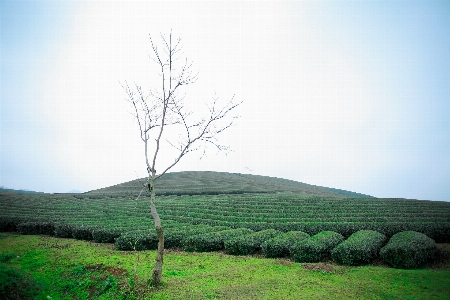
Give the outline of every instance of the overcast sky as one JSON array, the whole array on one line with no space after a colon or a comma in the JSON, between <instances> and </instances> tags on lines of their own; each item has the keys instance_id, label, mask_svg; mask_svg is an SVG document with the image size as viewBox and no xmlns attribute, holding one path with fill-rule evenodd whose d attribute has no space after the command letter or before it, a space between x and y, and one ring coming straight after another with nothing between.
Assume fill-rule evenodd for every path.
<instances>
[{"instance_id":1,"label":"overcast sky","mask_svg":"<svg viewBox=\"0 0 450 300\"><path fill-rule=\"evenodd\" d=\"M205 170L257 174L289 179L311 184L348 190L377 196L450 201L450 1L280 1L276 2L224 1L187 2L75 1L1 1L1 107L0 186L48 192L89 191L146 176L143 144L120 82L135 82L147 88L159 86L154 76L158 73L157 65L148 58L151 51L148 35L159 41L159 34L172 32L181 38L185 54L199 73L198 82L184 89L194 111L201 111L216 93L224 102L234 95L236 100L244 102L239 109L240 118L237 124L220 139L235 151L224 156L213 150L200 161L200 153L187 155L172 171Z\"/></svg>"}]
</instances>

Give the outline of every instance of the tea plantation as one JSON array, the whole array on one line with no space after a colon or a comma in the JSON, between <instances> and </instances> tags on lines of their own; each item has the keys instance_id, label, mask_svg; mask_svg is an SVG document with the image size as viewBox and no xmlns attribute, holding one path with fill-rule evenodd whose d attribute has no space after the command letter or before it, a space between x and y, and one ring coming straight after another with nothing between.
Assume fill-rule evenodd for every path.
<instances>
[{"instance_id":1,"label":"tea plantation","mask_svg":"<svg viewBox=\"0 0 450 300\"><path fill-rule=\"evenodd\" d=\"M374 231L385 237L383 244L398 232L411 231L421 233L439 243L450 243L450 203L418 200L394 199L383 199L341 190L319 187L282 179L250 175L210 172L182 172L166 174L156 185L157 196L156 205L164 226L166 248L183 248L198 251L223 250L236 254L248 254L266 249L274 249L283 255L295 248L315 247L313 236L325 231L333 232L342 238L326 246L316 246L327 250L319 256L329 255L335 246L355 233L364 230ZM157 242L150 213L149 197L143 192L137 201L137 196L142 190L142 180L136 180L111 187L80 194L60 194L26 193L0 189L0 231L17 231L24 234L43 234L102 242L115 242L117 248L123 250L155 249ZM297 241L306 245L295 245L292 239L280 235L295 231L304 238L310 235L311 241ZM340 258L351 253L341 247ZM361 244L360 238L355 238L353 244ZM377 252L383 245L375 242ZM272 240L276 245L268 245L266 240ZM352 261L351 257L344 257L342 261ZM207 246L205 236L212 241ZM275 250L269 250L272 257ZM303 252L295 257L302 257Z\"/></svg>"}]
</instances>

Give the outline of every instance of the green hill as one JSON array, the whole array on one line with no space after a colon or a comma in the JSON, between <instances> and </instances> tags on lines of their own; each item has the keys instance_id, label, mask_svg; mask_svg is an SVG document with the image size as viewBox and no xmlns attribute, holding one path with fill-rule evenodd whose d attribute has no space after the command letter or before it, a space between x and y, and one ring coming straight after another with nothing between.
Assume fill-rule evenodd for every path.
<instances>
[{"instance_id":1,"label":"green hill","mask_svg":"<svg viewBox=\"0 0 450 300\"><path fill-rule=\"evenodd\" d=\"M252 175L211 172L180 172L167 174L157 182L156 190L159 195L156 200L158 212L170 237L178 239L191 234L192 226L208 230L222 230L226 228L244 228L256 231L274 229L284 232L293 231L302 231L311 235L326 230L335 231L347 237L358 230L367 229L378 231L389 237L400 231L412 230L424 233L439 242L450 242L450 202L376 198L351 192L311 185L284 179ZM149 230L154 225L150 213L150 199L144 192L137 201L137 197L146 181L142 179L80 194L65 194L23 193L9 190L0 190L0 231L20 231L19 224L25 223L50 222L54 224L67 224L80 227L91 226L125 233L138 230Z\"/></svg>"},{"instance_id":2,"label":"green hill","mask_svg":"<svg viewBox=\"0 0 450 300\"><path fill-rule=\"evenodd\" d=\"M188 171L186 172L180 172L168 173L156 181L155 187L157 195L206 195L229 194L258 193L266 193L270 194L279 193L286 193L295 194L301 196L345 197L360 198L371 198L371 196L343 190L312 185L290 180L271 177L246 174L218 172L204 171ZM145 178L143 178L88 192L87 194L126 195L138 195L141 190L145 182Z\"/></svg>"}]
</instances>

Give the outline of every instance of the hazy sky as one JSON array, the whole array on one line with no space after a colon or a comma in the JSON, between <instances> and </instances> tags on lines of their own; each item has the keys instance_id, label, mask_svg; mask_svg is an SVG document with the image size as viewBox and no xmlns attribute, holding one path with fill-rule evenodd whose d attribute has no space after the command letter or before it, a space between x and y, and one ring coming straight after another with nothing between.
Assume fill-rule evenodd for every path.
<instances>
[{"instance_id":1,"label":"hazy sky","mask_svg":"<svg viewBox=\"0 0 450 300\"><path fill-rule=\"evenodd\" d=\"M145 88L156 87L157 65L148 58L151 51L148 33L158 41L160 32L181 37L185 54L199 73L199 80L184 91L196 112L206 106L215 93L225 102L235 94L236 100L244 102L238 111L242 119L220 139L235 150L226 156L210 150L207 157L199 160L200 154L187 155L173 171L206 170L257 174L290 179L311 184L344 189L380 197L395 197L450 201L450 1L285 1L269 2L231 1L179 2L83 1L1 1L1 107L0 186L49 192L66 192L73 189L87 191L146 176L143 145L120 81L136 82Z\"/></svg>"}]
</instances>

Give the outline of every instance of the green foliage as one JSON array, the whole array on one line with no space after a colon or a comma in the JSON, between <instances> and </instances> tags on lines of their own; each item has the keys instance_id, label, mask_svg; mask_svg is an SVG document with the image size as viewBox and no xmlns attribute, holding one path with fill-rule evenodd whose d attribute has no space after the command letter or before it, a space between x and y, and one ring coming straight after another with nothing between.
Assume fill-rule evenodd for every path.
<instances>
[{"instance_id":1,"label":"green foliage","mask_svg":"<svg viewBox=\"0 0 450 300\"><path fill-rule=\"evenodd\" d=\"M35 299L39 293L39 286L34 278L23 272L14 268L8 267L0 263L0 299Z\"/></svg>"},{"instance_id":2,"label":"green foliage","mask_svg":"<svg viewBox=\"0 0 450 300\"><path fill-rule=\"evenodd\" d=\"M158 241L157 235L155 230L140 230L138 231L127 232L120 235L122 236L115 238L115 247L119 250L132 251L153 250L157 249Z\"/></svg>"},{"instance_id":3,"label":"green foliage","mask_svg":"<svg viewBox=\"0 0 450 300\"><path fill-rule=\"evenodd\" d=\"M17 230L17 226L19 223L23 223L25 221L21 218L3 217L1 217L0 220L0 232L16 232Z\"/></svg>"},{"instance_id":4,"label":"green foliage","mask_svg":"<svg viewBox=\"0 0 450 300\"><path fill-rule=\"evenodd\" d=\"M390 265L396 268L400 268L409 269L416 268L433 259L437 249L435 241L422 233L411 231L407 231L403 232L400 232L391 237L388 243L380 251L380 256Z\"/></svg>"},{"instance_id":5,"label":"green foliage","mask_svg":"<svg viewBox=\"0 0 450 300\"><path fill-rule=\"evenodd\" d=\"M290 250L291 255L296 262L318 262L330 256L331 250L343 241L344 241L344 237L340 234L332 231L323 231L319 233L308 238L302 240L294 244Z\"/></svg>"},{"instance_id":6,"label":"green foliage","mask_svg":"<svg viewBox=\"0 0 450 300\"><path fill-rule=\"evenodd\" d=\"M30 234L37 235L41 234L46 235L54 235L55 230L55 226L53 223L36 221L37 222L29 222L19 223L17 226L17 231L22 234Z\"/></svg>"},{"instance_id":7,"label":"green foliage","mask_svg":"<svg viewBox=\"0 0 450 300\"><path fill-rule=\"evenodd\" d=\"M235 237L230 239L225 240L224 245L225 250L231 254L238 255L247 255L252 254L257 251L261 249L261 244L266 241L276 236L281 234L281 232L277 230L272 229L268 229L257 232Z\"/></svg>"},{"instance_id":8,"label":"green foliage","mask_svg":"<svg viewBox=\"0 0 450 300\"><path fill-rule=\"evenodd\" d=\"M306 233L299 231L292 231L285 233L265 241L261 245L262 250L265 256L269 258L282 257L288 256L290 254L289 249L297 242L310 237L310 235Z\"/></svg>"},{"instance_id":9,"label":"green foliage","mask_svg":"<svg viewBox=\"0 0 450 300\"><path fill-rule=\"evenodd\" d=\"M182 244L185 251L195 251L200 252L215 251L219 251L224 249L224 244L225 240L234 238L243 235L252 233L253 231L249 229L243 228L239 228L237 229L233 229L217 231L208 233L189 236L183 239Z\"/></svg>"},{"instance_id":10,"label":"green foliage","mask_svg":"<svg viewBox=\"0 0 450 300\"><path fill-rule=\"evenodd\" d=\"M206 234L206 233L218 231L230 229L229 227L221 226L212 226L200 224L198 225L189 225L181 227L177 227L169 228L165 231L164 241L165 245L165 248L183 248L183 239L193 235Z\"/></svg>"},{"instance_id":11,"label":"green foliage","mask_svg":"<svg viewBox=\"0 0 450 300\"><path fill-rule=\"evenodd\" d=\"M89 241L93 240L93 237L92 232L94 229L94 228L87 226L75 226L72 228L72 232L73 238L74 238L78 240L84 240Z\"/></svg>"},{"instance_id":12,"label":"green foliage","mask_svg":"<svg viewBox=\"0 0 450 300\"><path fill-rule=\"evenodd\" d=\"M92 237L94 242L101 243L114 243L115 239L119 237L121 234L119 230L108 229L102 228L94 228L92 231Z\"/></svg>"},{"instance_id":13,"label":"green foliage","mask_svg":"<svg viewBox=\"0 0 450 300\"><path fill-rule=\"evenodd\" d=\"M57 224L55 227L54 235L55 237L64 238L72 238L73 236L73 234L74 226L66 224Z\"/></svg>"},{"instance_id":14,"label":"green foliage","mask_svg":"<svg viewBox=\"0 0 450 300\"><path fill-rule=\"evenodd\" d=\"M386 236L378 232L370 230L362 230L353 234L346 240L337 246L331 251L331 255L334 261L340 264L347 265L361 265L369 263L378 256L380 250L385 244L387 240Z\"/></svg>"},{"instance_id":15,"label":"green foliage","mask_svg":"<svg viewBox=\"0 0 450 300\"><path fill-rule=\"evenodd\" d=\"M0 262L8 262L14 258L16 257L16 255L12 253L4 253L0 255Z\"/></svg>"}]
</instances>

